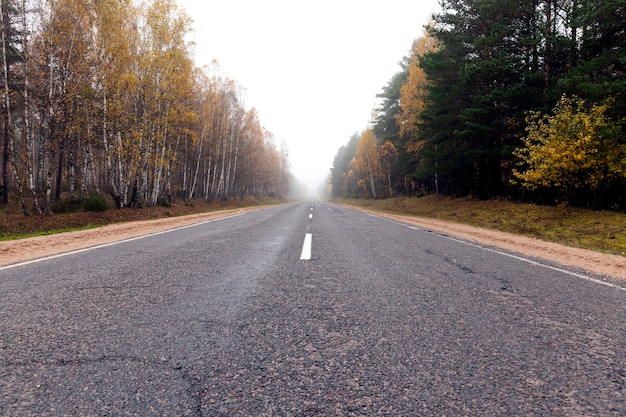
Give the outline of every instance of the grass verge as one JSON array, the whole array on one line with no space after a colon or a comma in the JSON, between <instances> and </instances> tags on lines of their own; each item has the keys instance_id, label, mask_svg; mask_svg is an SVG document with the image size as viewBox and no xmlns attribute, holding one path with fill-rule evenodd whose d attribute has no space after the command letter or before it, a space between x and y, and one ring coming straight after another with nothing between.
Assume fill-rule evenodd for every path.
<instances>
[{"instance_id":1,"label":"grass verge","mask_svg":"<svg viewBox=\"0 0 626 417\"><path fill-rule=\"evenodd\" d=\"M0 241L11 240L93 228L115 223L156 219L188 215L222 210L278 204L285 201L273 199L263 199L247 198L243 200L216 201L210 202L200 199L163 206L159 205L150 207L131 209L111 209L97 212L87 211L68 213L55 213L45 216L34 214L25 217L16 205L2 207L0 211Z\"/></svg>"},{"instance_id":2,"label":"grass verge","mask_svg":"<svg viewBox=\"0 0 626 417\"><path fill-rule=\"evenodd\" d=\"M623 256L626 256L626 214L613 212L589 210L565 206L544 206L495 200L481 201L469 198L451 198L432 195L420 198L410 197L399 197L381 200L343 199L334 200L337 202L383 212L432 218L533 237L570 246Z\"/></svg>"},{"instance_id":3,"label":"grass verge","mask_svg":"<svg viewBox=\"0 0 626 417\"><path fill-rule=\"evenodd\" d=\"M65 232L85 230L97 228L103 225L86 225L81 227L67 228L57 229L37 231L21 234L6 234L0 236L0 241L14 240L35 237L52 235Z\"/></svg>"}]
</instances>

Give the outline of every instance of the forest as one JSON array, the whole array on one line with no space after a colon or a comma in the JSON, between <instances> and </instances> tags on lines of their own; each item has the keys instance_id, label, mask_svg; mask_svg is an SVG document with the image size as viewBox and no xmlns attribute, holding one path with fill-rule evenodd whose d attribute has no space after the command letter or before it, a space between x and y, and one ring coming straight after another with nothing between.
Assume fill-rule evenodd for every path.
<instances>
[{"instance_id":1,"label":"forest","mask_svg":"<svg viewBox=\"0 0 626 417\"><path fill-rule=\"evenodd\" d=\"M626 4L623 0L440 0L440 9L413 44L408 55L400 63L401 70L392 77L378 96L380 103L370 124L337 151L330 176L331 192L334 197L384 198L400 194L417 196L432 193L451 196L470 196L481 199L503 198L547 204L568 204L600 209L626 210Z\"/></svg>"},{"instance_id":2,"label":"forest","mask_svg":"<svg viewBox=\"0 0 626 417\"><path fill-rule=\"evenodd\" d=\"M48 214L53 206L63 200L100 199L105 197L119 208L142 207L200 198L208 200L266 196L283 197L288 191L290 176L286 150L277 146L272 133L263 128L255 108L247 109L244 101L245 89L222 74L217 66L197 68L193 59L193 46L188 40L192 22L175 0L153 0L139 4L131 0L0 0L2 116L2 163L1 196L3 205L17 200L24 214Z\"/></svg>"}]
</instances>

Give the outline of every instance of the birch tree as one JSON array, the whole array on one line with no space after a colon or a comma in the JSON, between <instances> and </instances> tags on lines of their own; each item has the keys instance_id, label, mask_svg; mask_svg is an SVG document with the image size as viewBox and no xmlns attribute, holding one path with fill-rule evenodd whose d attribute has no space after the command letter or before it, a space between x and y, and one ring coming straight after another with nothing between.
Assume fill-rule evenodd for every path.
<instances>
[{"instance_id":1,"label":"birch tree","mask_svg":"<svg viewBox=\"0 0 626 417\"><path fill-rule=\"evenodd\" d=\"M118 208L173 203L179 194L184 200L199 196L210 199L249 195L258 183L258 194L281 191L287 175L282 155L262 128L256 111L247 109L244 101L245 90L236 82L211 69L195 69L188 36L192 21L174 0L155 0L139 4L131 0L4 0L0 5L0 52L3 59L1 77L4 139L0 141L3 153L2 200L8 200L9 188L17 191L24 213L28 212L24 188L29 187L36 212L50 213L53 201L81 199L93 192L108 194ZM257 177L251 174L254 159L267 170ZM45 202L39 206L40 192L45 192Z\"/></svg>"},{"instance_id":2,"label":"birch tree","mask_svg":"<svg viewBox=\"0 0 626 417\"><path fill-rule=\"evenodd\" d=\"M174 142L180 133L174 123L179 118L191 117L185 105L191 94L192 65L185 36L190 30L190 20L177 6L173 0L156 0L146 9L143 31L141 60L139 66L140 104L139 108L140 134L140 152L138 200L150 205L156 204L163 193L165 186L165 179L171 169L170 161L174 158Z\"/></svg>"},{"instance_id":3,"label":"birch tree","mask_svg":"<svg viewBox=\"0 0 626 417\"><path fill-rule=\"evenodd\" d=\"M380 197L379 185L380 181L383 176L379 152L377 147L375 135L371 129L367 129L362 133L353 159L351 165L355 173L359 179L363 180L363 184L368 188L369 192L374 199Z\"/></svg>"},{"instance_id":4,"label":"birch tree","mask_svg":"<svg viewBox=\"0 0 626 417\"><path fill-rule=\"evenodd\" d=\"M139 35L138 28L139 10L134 7L132 0L102 0L94 2L95 18L93 33L98 65L95 72L95 83L99 105L99 121L96 129L101 139L98 149L102 149L104 153L104 165L101 169L105 189L112 197L117 207L129 206L131 198L129 194L134 177L132 173L138 159L138 149L136 141L139 137L138 119L136 110L139 103L137 96L138 86L137 65L139 58Z\"/></svg>"},{"instance_id":5,"label":"birch tree","mask_svg":"<svg viewBox=\"0 0 626 417\"><path fill-rule=\"evenodd\" d=\"M28 214L24 201L20 177L16 167L15 142L12 116L13 108L13 96L16 82L13 67L15 63L22 59L18 50L19 41L16 39L15 26L13 21L16 17L16 12L15 5L9 0L1 0L0 5L0 52L2 59L2 88L3 138L2 177L2 203L7 205L9 187L11 183L10 171L13 171L13 176L19 183L18 187L21 205L24 214Z\"/></svg>"}]
</instances>

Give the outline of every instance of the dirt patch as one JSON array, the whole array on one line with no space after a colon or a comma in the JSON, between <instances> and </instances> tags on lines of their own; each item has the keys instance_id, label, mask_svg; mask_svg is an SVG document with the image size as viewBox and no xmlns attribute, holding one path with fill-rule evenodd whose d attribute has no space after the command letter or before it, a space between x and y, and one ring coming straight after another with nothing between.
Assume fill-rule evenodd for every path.
<instances>
[{"instance_id":1,"label":"dirt patch","mask_svg":"<svg viewBox=\"0 0 626 417\"><path fill-rule=\"evenodd\" d=\"M626 280L626 258L563 245L523 236L444 221L418 217L398 215L366 210L352 206L348 207L416 226L481 244L500 248L529 257L544 259L564 265L568 265L580 268L595 274L605 275Z\"/></svg>"},{"instance_id":2,"label":"dirt patch","mask_svg":"<svg viewBox=\"0 0 626 417\"><path fill-rule=\"evenodd\" d=\"M592 273L626 279L626 258L562 245L522 236L433 219L372 212L380 216L482 244L501 248L530 257L543 259L584 269ZM0 242L0 265L7 265L117 241L209 220L233 215L263 208L264 207L253 207L228 210L168 218L111 224L95 229L62 233L18 240ZM353 206L348 207L355 209L370 212Z\"/></svg>"}]
</instances>

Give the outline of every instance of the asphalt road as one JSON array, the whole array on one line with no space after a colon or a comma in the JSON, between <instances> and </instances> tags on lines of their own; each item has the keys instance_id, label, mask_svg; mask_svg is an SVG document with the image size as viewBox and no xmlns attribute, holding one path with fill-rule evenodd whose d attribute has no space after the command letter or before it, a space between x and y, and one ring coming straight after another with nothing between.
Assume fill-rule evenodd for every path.
<instances>
[{"instance_id":1,"label":"asphalt road","mask_svg":"<svg viewBox=\"0 0 626 417\"><path fill-rule=\"evenodd\" d=\"M41 262L0 270L0 415L13 416L434 416L617 416L626 414L626 289L623 283L546 263L528 260L330 204L308 202L276 207ZM310 260L303 245L307 232L311 234Z\"/></svg>"}]
</instances>

